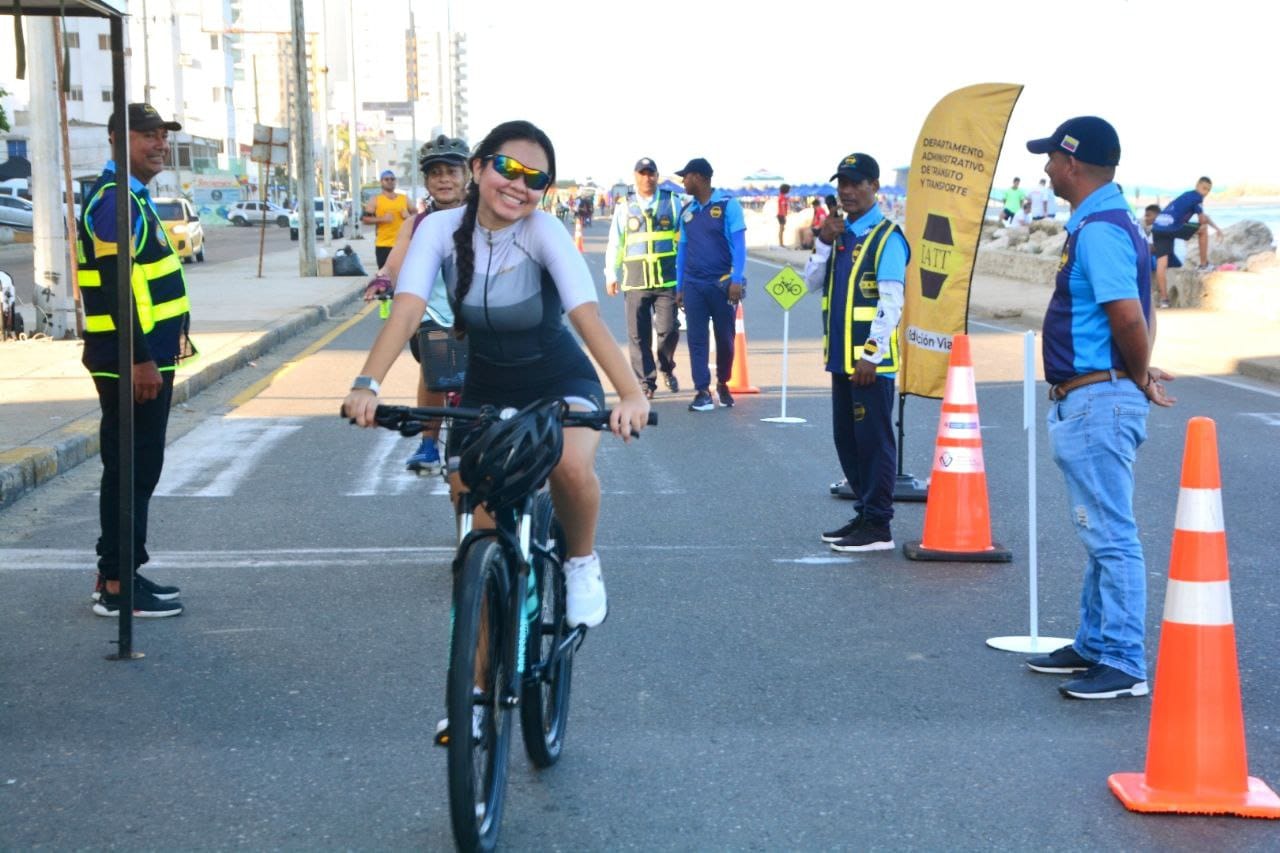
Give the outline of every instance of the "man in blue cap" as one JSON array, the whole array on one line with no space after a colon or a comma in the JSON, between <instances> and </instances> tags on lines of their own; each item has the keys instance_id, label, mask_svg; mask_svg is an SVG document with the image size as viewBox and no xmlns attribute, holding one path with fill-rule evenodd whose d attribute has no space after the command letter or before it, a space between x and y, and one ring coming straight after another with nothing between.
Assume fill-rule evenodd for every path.
<instances>
[{"instance_id":1,"label":"man in blue cap","mask_svg":"<svg viewBox=\"0 0 1280 853\"><path fill-rule=\"evenodd\" d=\"M717 393L721 407L733 407L734 401L729 389L734 356L736 308L745 291L746 223L740 203L720 190L713 190L711 183L713 169L705 158L694 158L681 170L677 171L691 200L680 218L680 238L676 258L677 302L686 312L686 332L695 396L689 407L692 412L713 411L715 403L710 393L709 348L709 321L715 329L717 364Z\"/></svg>"},{"instance_id":2,"label":"man in blue cap","mask_svg":"<svg viewBox=\"0 0 1280 853\"><path fill-rule=\"evenodd\" d=\"M1044 374L1051 386L1048 431L1054 458L1066 481L1073 525L1088 555L1080 603L1080 623L1074 642L1049 654L1028 658L1027 665L1036 672L1078 675L1058 686L1064 698L1102 699L1147 695L1145 648L1146 569L1133 511L1134 459L1145 438L1149 405L1172 406L1163 383L1172 377L1149 363L1156 329L1151 303L1151 266L1147 242L1114 180L1121 150L1117 131L1102 118L1087 116L1066 120L1051 136L1027 142L1028 152L1049 155L1045 168L1055 194L1068 202L1073 210L1066 226L1067 240L1042 329Z\"/></svg>"},{"instance_id":3,"label":"man in blue cap","mask_svg":"<svg viewBox=\"0 0 1280 853\"><path fill-rule=\"evenodd\" d=\"M905 268L911 253L901 229L883 215L877 200L880 170L875 158L860 152L843 158L831 179L837 182L839 202L848 218L829 217L818 232L814 253L806 264L805 279L811 291L823 291L825 369L831 374L833 438L842 470L858 502L855 516L843 526L823 533L821 539L838 552L892 550L893 489L896 476L896 443L891 422L898 357L897 327L903 307Z\"/></svg>"}]
</instances>

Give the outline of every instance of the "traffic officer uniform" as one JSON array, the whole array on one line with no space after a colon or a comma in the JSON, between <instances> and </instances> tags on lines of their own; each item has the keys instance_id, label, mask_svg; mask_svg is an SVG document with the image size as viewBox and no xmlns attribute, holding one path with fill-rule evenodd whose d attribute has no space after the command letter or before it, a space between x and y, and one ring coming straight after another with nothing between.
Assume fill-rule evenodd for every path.
<instances>
[{"instance_id":1,"label":"traffic officer uniform","mask_svg":"<svg viewBox=\"0 0 1280 853\"><path fill-rule=\"evenodd\" d=\"M680 204L672 192L658 189L650 200L644 201L634 190L628 193L625 204L616 208L607 254L611 272L618 281L624 296L630 342L631 367L644 388L651 392L656 388L658 369L664 374L670 391L679 390L674 377L675 355L679 341L679 326L675 299L677 239ZM651 344L656 320L656 362Z\"/></svg>"},{"instance_id":2,"label":"traffic officer uniform","mask_svg":"<svg viewBox=\"0 0 1280 853\"><path fill-rule=\"evenodd\" d=\"M131 175L130 186L133 257L131 283L135 315L130 320L135 365L154 361L164 382L156 399L134 405L134 539L135 569L149 560L146 544L149 501L161 474L174 375L178 361L195 354L189 339L189 303L181 259L173 247L144 185ZM107 580L118 580L116 505L119 490L118 449L119 444L117 384L121 368L117 360L117 336L121 325L117 316L116 167L111 160L93 188L77 225L78 281L85 313L85 340L82 361L93 378L101 405L100 446L103 469L99 499L101 534L97 544L99 573Z\"/></svg>"},{"instance_id":3,"label":"traffic officer uniform","mask_svg":"<svg viewBox=\"0 0 1280 853\"><path fill-rule=\"evenodd\" d=\"M903 281L910 252L901 228L885 218L877 203L850 223L831 247L819 240L805 272L811 289L823 289L824 361L832 380L833 436L840 464L854 494L860 498L860 516L869 527L887 532L893 515L893 490L896 472L896 444L892 423L893 401L899 356L897 325L901 314ZM859 359L876 364L876 380L862 387L851 381ZM878 165L867 155L855 155L861 168L875 171L867 177L878 178ZM888 285L882 295L880 283Z\"/></svg>"}]
</instances>

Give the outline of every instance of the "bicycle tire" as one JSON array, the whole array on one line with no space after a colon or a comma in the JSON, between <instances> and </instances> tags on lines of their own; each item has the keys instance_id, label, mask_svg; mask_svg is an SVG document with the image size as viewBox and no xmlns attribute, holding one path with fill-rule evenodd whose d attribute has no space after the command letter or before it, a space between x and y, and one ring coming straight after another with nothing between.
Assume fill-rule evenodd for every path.
<instances>
[{"instance_id":1,"label":"bicycle tire","mask_svg":"<svg viewBox=\"0 0 1280 853\"><path fill-rule=\"evenodd\" d=\"M503 808L512 724L510 707L501 704L498 686L508 677L503 661L510 621L506 612L508 608L505 553L492 538L473 541L467 552L455 588L450 660L446 691L450 728L448 747L448 780L451 822L456 843L460 851L491 850L496 846ZM483 686L476 688L477 658L482 656Z\"/></svg>"},{"instance_id":2,"label":"bicycle tire","mask_svg":"<svg viewBox=\"0 0 1280 853\"><path fill-rule=\"evenodd\" d=\"M538 594L538 610L532 614L526 653L520 720L527 756L536 767L545 768L557 763L563 749L572 679L573 649L569 649L553 663L546 663L566 635L565 616L565 585L563 573L565 554L564 531L555 516L549 494L544 492L536 497L533 513L532 538L535 543L545 543L555 556L551 559L535 554L532 563Z\"/></svg>"}]
</instances>

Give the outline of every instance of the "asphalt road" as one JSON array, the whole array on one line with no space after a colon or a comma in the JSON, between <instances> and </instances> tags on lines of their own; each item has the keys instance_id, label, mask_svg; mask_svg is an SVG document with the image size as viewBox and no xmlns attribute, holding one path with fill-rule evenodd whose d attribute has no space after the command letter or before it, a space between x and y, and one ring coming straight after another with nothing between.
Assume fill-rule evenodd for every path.
<instances>
[{"instance_id":1,"label":"asphalt road","mask_svg":"<svg viewBox=\"0 0 1280 853\"><path fill-rule=\"evenodd\" d=\"M661 424L629 446L606 438L597 459L604 492L599 541L612 612L577 655L566 754L554 769L535 773L515 746L502 840L508 849L1274 850L1275 826L1259 820L1129 814L1106 788L1108 773L1143 769L1150 699L1075 703L1058 697L1055 677L1028 672L1019 657L985 648L985 638L1028 631L1026 443L1021 421L1021 334L975 326L973 343L995 539L1014 551L1012 564L909 563L899 551L851 557L831 553L817 535L847 517L847 506L825 493L836 473L814 299L805 298L791 317L788 414L807 419L800 426L762 423L780 411L781 312L759 288L774 270L752 262L746 312L752 381L767 392L707 414L687 412L688 393L658 395ZM0 514L0 574L10 601L0 659L0 847L172 849L446 849L450 847L444 753L429 744L442 707L449 610L450 513L440 482L401 471L413 440L350 426L333 414L379 325L373 313L296 362L255 395L253 383L292 359L281 352L177 409L165 475L153 506L152 577L183 586L184 616L136 624L137 663L107 663L116 624L89 611L98 465L84 464ZM1137 508L1150 574L1150 655L1154 666L1186 418L1203 413L1217 418L1251 774L1280 786L1280 657L1273 532L1280 394L1240 382L1181 378L1178 409L1154 413L1140 458ZM1071 636L1083 558L1041 426L1038 462L1041 633ZM911 397L906 407L908 472L927 476L939 403ZM383 388L387 400L411 400L415 365L404 356ZM898 543L921 535L923 504L900 504L893 528ZM602 312L623 341L621 301L604 298ZM587 243L597 277L604 225L595 225Z\"/></svg>"}]
</instances>

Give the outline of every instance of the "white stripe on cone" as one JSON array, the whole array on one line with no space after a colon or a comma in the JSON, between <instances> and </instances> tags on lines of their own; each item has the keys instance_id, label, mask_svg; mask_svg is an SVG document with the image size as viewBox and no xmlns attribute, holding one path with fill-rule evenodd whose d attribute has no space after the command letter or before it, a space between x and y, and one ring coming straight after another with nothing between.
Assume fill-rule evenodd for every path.
<instances>
[{"instance_id":1,"label":"white stripe on cone","mask_svg":"<svg viewBox=\"0 0 1280 853\"><path fill-rule=\"evenodd\" d=\"M1225 531L1220 489L1201 489L1182 487L1180 491L1176 511L1175 525L1176 529L1189 532L1212 533L1220 533Z\"/></svg>"},{"instance_id":2,"label":"white stripe on cone","mask_svg":"<svg viewBox=\"0 0 1280 853\"><path fill-rule=\"evenodd\" d=\"M949 368L944 396L944 403L956 405L977 405L973 367L962 366Z\"/></svg>"},{"instance_id":3,"label":"white stripe on cone","mask_svg":"<svg viewBox=\"0 0 1280 853\"><path fill-rule=\"evenodd\" d=\"M933 471L947 473L968 474L985 473L983 453L981 448L971 447L959 447L939 446L935 453Z\"/></svg>"},{"instance_id":4,"label":"white stripe on cone","mask_svg":"<svg viewBox=\"0 0 1280 853\"><path fill-rule=\"evenodd\" d=\"M1227 626L1233 624L1229 581L1185 581L1169 579L1163 617L1164 622L1204 626Z\"/></svg>"},{"instance_id":5,"label":"white stripe on cone","mask_svg":"<svg viewBox=\"0 0 1280 853\"><path fill-rule=\"evenodd\" d=\"M977 413L967 413L943 412L938 434L938 438L965 439L977 439L981 437L979 419Z\"/></svg>"}]
</instances>

